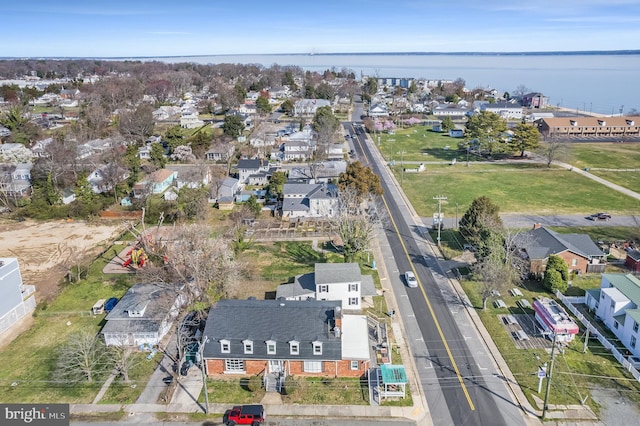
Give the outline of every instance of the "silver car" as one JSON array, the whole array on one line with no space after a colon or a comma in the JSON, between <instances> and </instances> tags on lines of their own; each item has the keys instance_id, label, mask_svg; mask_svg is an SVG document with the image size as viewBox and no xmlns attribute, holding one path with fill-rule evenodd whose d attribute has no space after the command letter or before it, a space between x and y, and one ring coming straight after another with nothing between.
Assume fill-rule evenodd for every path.
<instances>
[{"instance_id":1,"label":"silver car","mask_svg":"<svg viewBox=\"0 0 640 426\"><path fill-rule=\"evenodd\" d=\"M407 286L411 288L417 288L418 286L418 282L413 272L412 271L408 271L404 274Z\"/></svg>"}]
</instances>

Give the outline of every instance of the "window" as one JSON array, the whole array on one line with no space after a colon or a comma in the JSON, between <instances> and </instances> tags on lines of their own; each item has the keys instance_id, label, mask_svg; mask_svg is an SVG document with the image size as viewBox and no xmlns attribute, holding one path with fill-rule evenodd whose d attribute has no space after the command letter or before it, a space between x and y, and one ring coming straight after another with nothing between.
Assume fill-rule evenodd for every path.
<instances>
[{"instance_id":1,"label":"window","mask_svg":"<svg viewBox=\"0 0 640 426\"><path fill-rule=\"evenodd\" d=\"M618 329L619 325L620 324L616 321L614 321L614 329Z\"/></svg>"},{"instance_id":2,"label":"window","mask_svg":"<svg viewBox=\"0 0 640 426\"><path fill-rule=\"evenodd\" d=\"M329 291L328 286L327 284L322 284L318 286L318 292L320 293L324 292L328 292Z\"/></svg>"},{"instance_id":3,"label":"window","mask_svg":"<svg viewBox=\"0 0 640 426\"><path fill-rule=\"evenodd\" d=\"M289 341L290 349L290 354L293 355L298 355L299 353L299 342L297 341L291 341L290 343Z\"/></svg>"},{"instance_id":4,"label":"window","mask_svg":"<svg viewBox=\"0 0 640 426\"><path fill-rule=\"evenodd\" d=\"M222 340L220 341L221 347L221 353L230 353L230 341L226 340Z\"/></svg>"},{"instance_id":5,"label":"window","mask_svg":"<svg viewBox=\"0 0 640 426\"><path fill-rule=\"evenodd\" d=\"M243 360L235 359L229 359L225 360L225 371L228 372L236 372L236 373L245 371L244 361Z\"/></svg>"},{"instance_id":6,"label":"window","mask_svg":"<svg viewBox=\"0 0 640 426\"><path fill-rule=\"evenodd\" d=\"M304 372L311 373L321 373L322 371L322 362L320 361L304 361L303 366Z\"/></svg>"},{"instance_id":7,"label":"window","mask_svg":"<svg viewBox=\"0 0 640 426\"><path fill-rule=\"evenodd\" d=\"M349 284L348 291L351 292L357 292L358 290L358 284L356 283L352 284Z\"/></svg>"},{"instance_id":8,"label":"window","mask_svg":"<svg viewBox=\"0 0 640 426\"><path fill-rule=\"evenodd\" d=\"M253 341L249 340L244 340L243 343L244 349L244 353L247 354L252 354L253 352Z\"/></svg>"},{"instance_id":9,"label":"window","mask_svg":"<svg viewBox=\"0 0 640 426\"><path fill-rule=\"evenodd\" d=\"M635 336L632 336L630 340L630 344L631 348L635 348L636 344L636 340Z\"/></svg>"},{"instance_id":10,"label":"window","mask_svg":"<svg viewBox=\"0 0 640 426\"><path fill-rule=\"evenodd\" d=\"M322 342L314 341L316 342L312 342L313 348L313 355L322 355Z\"/></svg>"},{"instance_id":11,"label":"window","mask_svg":"<svg viewBox=\"0 0 640 426\"><path fill-rule=\"evenodd\" d=\"M579 259L575 258L573 259L572 260L572 266L577 266L578 264L578 260Z\"/></svg>"},{"instance_id":12,"label":"window","mask_svg":"<svg viewBox=\"0 0 640 426\"><path fill-rule=\"evenodd\" d=\"M349 298L348 301L348 305L351 306L357 306L358 304L358 298L356 297L354 298Z\"/></svg>"},{"instance_id":13,"label":"window","mask_svg":"<svg viewBox=\"0 0 640 426\"><path fill-rule=\"evenodd\" d=\"M276 342L271 340L266 342L267 348L267 354L272 355L276 354Z\"/></svg>"},{"instance_id":14,"label":"window","mask_svg":"<svg viewBox=\"0 0 640 426\"><path fill-rule=\"evenodd\" d=\"M639 326L638 322L634 321L633 328L633 332L636 332L637 334Z\"/></svg>"},{"instance_id":15,"label":"window","mask_svg":"<svg viewBox=\"0 0 640 426\"><path fill-rule=\"evenodd\" d=\"M359 362L357 361L351 361L350 364L350 369L353 370L358 370L359 368Z\"/></svg>"},{"instance_id":16,"label":"window","mask_svg":"<svg viewBox=\"0 0 640 426\"><path fill-rule=\"evenodd\" d=\"M615 302L613 300L610 305L610 309L613 310L615 306Z\"/></svg>"}]
</instances>

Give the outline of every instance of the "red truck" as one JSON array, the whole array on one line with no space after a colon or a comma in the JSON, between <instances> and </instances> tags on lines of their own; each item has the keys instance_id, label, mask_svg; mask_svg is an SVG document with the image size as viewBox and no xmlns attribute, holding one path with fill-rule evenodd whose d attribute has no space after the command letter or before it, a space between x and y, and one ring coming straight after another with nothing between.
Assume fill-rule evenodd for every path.
<instances>
[{"instance_id":1,"label":"red truck","mask_svg":"<svg viewBox=\"0 0 640 426\"><path fill-rule=\"evenodd\" d=\"M240 406L235 406L231 409L225 411L223 418L223 422L226 426L243 425L260 426L266 419L266 415L264 411L264 407L261 405L244 405Z\"/></svg>"}]
</instances>

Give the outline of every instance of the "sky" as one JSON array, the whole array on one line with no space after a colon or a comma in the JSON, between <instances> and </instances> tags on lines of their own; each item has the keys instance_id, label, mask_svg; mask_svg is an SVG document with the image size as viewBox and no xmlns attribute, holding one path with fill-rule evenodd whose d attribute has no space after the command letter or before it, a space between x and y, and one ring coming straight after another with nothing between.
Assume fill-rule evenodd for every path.
<instances>
[{"instance_id":1,"label":"sky","mask_svg":"<svg viewBox=\"0 0 640 426\"><path fill-rule=\"evenodd\" d=\"M6 1L2 7L0 30L0 57L139 57L248 54L394 52L523 52L613 50L640 50L640 0L406 0L384 1L378 0L270 1L186 0L182 1L112 0L104 1L48 0Z\"/></svg>"}]
</instances>

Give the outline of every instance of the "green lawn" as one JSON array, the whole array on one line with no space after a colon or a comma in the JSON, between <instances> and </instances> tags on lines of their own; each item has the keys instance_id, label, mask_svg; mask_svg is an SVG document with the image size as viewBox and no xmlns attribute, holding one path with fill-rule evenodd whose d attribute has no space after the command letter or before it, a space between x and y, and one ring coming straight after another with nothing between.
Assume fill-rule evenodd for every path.
<instances>
[{"instance_id":1,"label":"green lawn","mask_svg":"<svg viewBox=\"0 0 640 426\"><path fill-rule=\"evenodd\" d=\"M634 143L575 143L571 145L571 158L570 162L577 167L582 168L586 167L595 168L628 169L640 168L640 144Z\"/></svg>"},{"instance_id":2,"label":"green lawn","mask_svg":"<svg viewBox=\"0 0 640 426\"><path fill-rule=\"evenodd\" d=\"M534 164L472 164L469 168L462 164L453 165L428 165L424 173L405 173L402 177L400 167L395 167L394 171L398 182L402 182L404 190L419 215L429 218L437 209L437 202L432 198L437 195L447 196L448 200L441 206L446 216L455 218L457 205L458 217L461 217L475 198L483 195L488 197L499 206L501 213L574 214L586 214L597 210L608 211L614 214L636 214L640 203L636 200L609 189L575 173L562 169L550 168Z\"/></svg>"},{"instance_id":3,"label":"green lawn","mask_svg":"<svg viewBox=\"0 0 640 426\"><path fill-rule=\"evenodd\" d=\"M406 161L451 161L454 157L460 162L466 161L466 152L457 151L457 145L462 139L449 137L448 134L433 132L430 126L424 126L420 125L402 129L404 128L397 129L395 134L370 134L371 137L377 145L379 135L380 139L380 149L384 157L388 161L395 160L398 164L401 160ZM470 161L475 161L476 157L472 156L468 157ZM399 153L404 151L404 155Z\"/></svg>"},{"instance_id":4,"label":"green lawn","mask_svg":"<svg viewBox=\"0 0 640 426\"><path fill-rule=\"evenodd\" d=\"M564 352L557 352L551 389L549 399L549 404L580 404L580 401L589 395L589 389L596 385L620 389L633 401L640 402L640 384L634 381L616 360L595 339L590 339L587 352L583 354L584 336L579 334ZM483 323L528 399L533 403L532 395L544 398L544 382L542 393L537 394L538 378L533 374L542 363L550 361L549 353L544 349L517 349L509 334L497 315L509 313L521 314L522 312L516 304L516 299L507 293L501 296L509 309L496 309L489 303L485 311L481 311L481 300L475 284L470 281L462 281L463 287L480 317ZM530 300L535 296L548 296L535 282L531 282L522 290L525 297ZM589 397L586 402L597 412L599 408ZM586 287L592 287L589 282Z\"/></svg>"}]
</instances>

